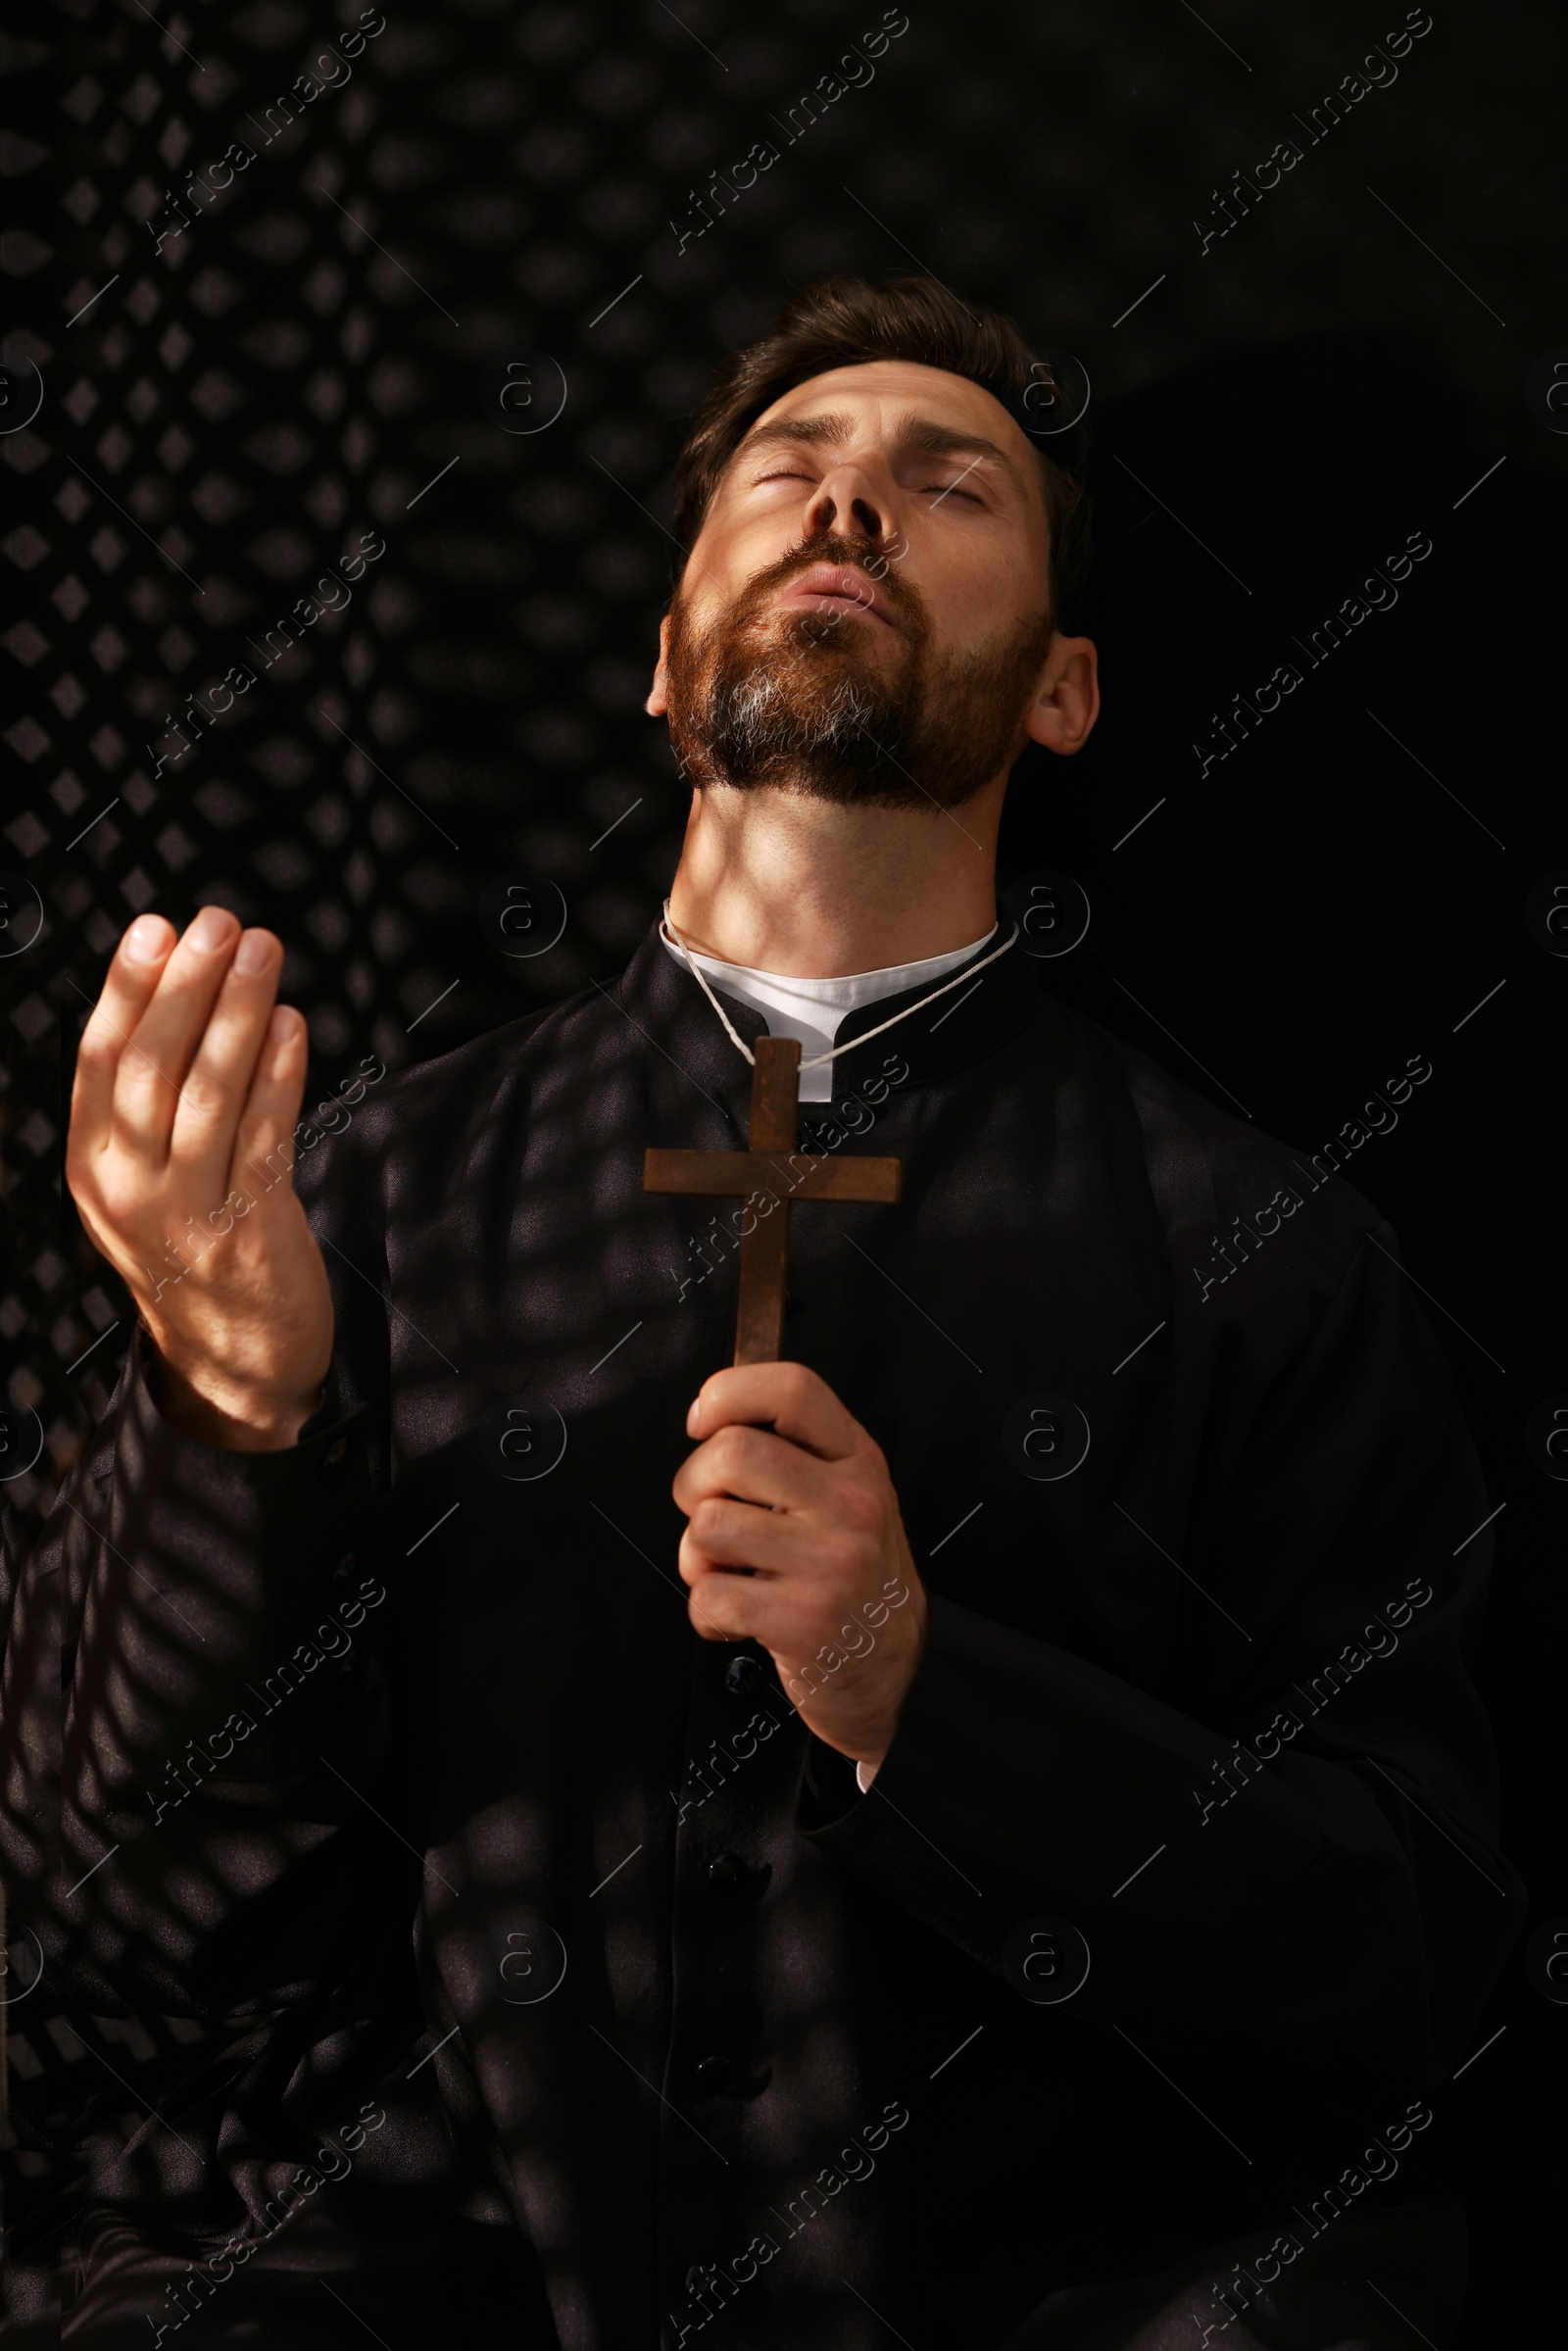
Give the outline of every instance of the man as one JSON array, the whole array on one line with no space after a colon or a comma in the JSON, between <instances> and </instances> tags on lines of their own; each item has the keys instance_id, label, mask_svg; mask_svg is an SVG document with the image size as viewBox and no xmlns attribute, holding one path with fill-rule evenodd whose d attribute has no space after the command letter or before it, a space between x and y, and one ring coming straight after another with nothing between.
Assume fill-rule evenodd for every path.
<instances>
[{"instance_id":1,"label":"man","mask_svg":"<svg viewBox=\"0 0 1568 2351\"><path fill-rule=\"evenodd\" d=\"M812 288L725 371L681 459L677 534L687 547L651 691L693 795L668 908L620 978L341 1103L286 1180L307 1060L303 1020L275 1004L280 944L210 907L183 934L146 914L127 931L80 1046L68 1166L74 1197L144 1320L106 1424L20 1580L7 1660L11 1876L57 1984L80 2001L229 2021L235 2045L127 2146L104 2143L84 2195L68 2341L139 2340L149 2313L215 2342L271 2323L307 2339L744 2347L1389 2344L1449 2337L1462 2289L1461 2227L1440 2184L1448 2075L1518 1923L1518 1891L1494 1850L1493 1756L1463 1662L1485 1575L1487 1501L1446 1367L1376 1210L1046 995L994 893L995 841L1009 771L1027 742L1073 755L1099 710L1095 647L1062 627L1084 527L1080 449L1011 322L914 280ZM803 1041L803 1150L900 1160L898 1203L797 1205L782 1361L729 1364L738 1239L783 1205L803 1161L735 1204L645 1191L646 1147L744 1150L758 1039Z\"/></svg>"}]
</instances>

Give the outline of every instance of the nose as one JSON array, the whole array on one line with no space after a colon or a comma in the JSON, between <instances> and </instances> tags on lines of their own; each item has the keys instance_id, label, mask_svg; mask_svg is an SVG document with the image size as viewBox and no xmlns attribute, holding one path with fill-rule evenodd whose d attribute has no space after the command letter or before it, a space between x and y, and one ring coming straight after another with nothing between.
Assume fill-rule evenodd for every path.
<instances>
[{"instance_id":1,"label":"nose","mask_svg":"<svg viewBox=\"0 0 1568 2351\"><path fill-rule=\"evenodd\" d=\"M806 510L806 531L808 539L838 531L843 536L858 535L877 542L888 534L892 520L861 468L845 465L830 469L815 486Z\"/></svg>"}]
</instances>

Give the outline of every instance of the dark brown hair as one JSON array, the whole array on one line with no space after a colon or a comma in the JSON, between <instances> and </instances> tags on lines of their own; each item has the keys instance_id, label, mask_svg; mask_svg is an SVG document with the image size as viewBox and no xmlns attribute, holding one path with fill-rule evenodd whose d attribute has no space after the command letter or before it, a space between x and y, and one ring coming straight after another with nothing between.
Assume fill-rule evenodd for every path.
<instances>
[{"instance_id":1,"label":"dark brown hair","mask_svg":"<svg viewBox=\"0 0 1568 2351\"><path fill-rule=\"evenodd\" d=\"M768 333L726 359L676 462L674 534L683 551L693 545L723 471L753 422L789 389L831 368L898 359L941 368L980 383L1023 423L1026 394L1038 383L1037 360L1015 322L1004 313L965 305L933 278L907 275L881 285L837 275L807 288L784 305ZM1050 520L1053 613L1059 615L1072 605L1088 565L1089 500L1086 482L1087 434L1081 421L1050 438L1050 452L1032 437ZM685 553L676 553L672 573L678 586Z\"/></svg>"}]
</instances>

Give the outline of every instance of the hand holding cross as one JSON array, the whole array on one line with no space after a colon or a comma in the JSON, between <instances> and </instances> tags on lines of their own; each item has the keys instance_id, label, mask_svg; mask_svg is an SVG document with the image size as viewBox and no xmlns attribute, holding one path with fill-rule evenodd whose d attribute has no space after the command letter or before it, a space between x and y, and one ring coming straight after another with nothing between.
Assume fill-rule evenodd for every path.
<instances>
[{"instance_id":1,"label":"hand holding cross","mask_svg":"<svg viewBox=\"0 0 1568 2351\"><path fill-rule=\"evenodd\" d=\"M696 1631L711 1641L757 1641L770 1651L783 1688L808 1730L858 1764L868 1787L887 1751L924 1647L929 1611L883 1453L815 1372L781 1360L789 1211L794 1200L897 1202L902 1170L896 1157L839 1159L795 1151L800 1048L797 1040L760 1037L757 1042L748 1151L735 1152L648 1150L644 1189L692 1196L769 1196L774 1205L742 1238L735 1366L710 1375L691 1407L686 1429L699 1444L674 1478L673 1498L689 1517L679 1561Z\"/></svg>"}]
</instances>

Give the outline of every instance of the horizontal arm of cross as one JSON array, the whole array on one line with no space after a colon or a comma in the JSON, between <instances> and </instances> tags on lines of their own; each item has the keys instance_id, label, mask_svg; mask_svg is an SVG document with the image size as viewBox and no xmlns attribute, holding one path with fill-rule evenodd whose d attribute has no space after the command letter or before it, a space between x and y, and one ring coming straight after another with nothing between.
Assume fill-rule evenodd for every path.
<instances>
[{"instance_id":1,"label":"horizontal arm of cross","mask_svg":"<svg viewBox=\"0 0 1568 2351\"><path fill-rule=\"evenodd\" d=\"M873 1201L893 1204L900 1200L900 1162L897 1158L860 1156L846 1158L779 1151L706 1151L651 1148L645 1151L644 1191L692 1196L747 1196L763 1191L789 1200Z\"/></svg>"},{"instance_id":2,"label":"horizontal arm of cross","mask_svg":"<svg viewBox=\"0 0 1568 2351\"><path fill-rule=\"evenodd\" d=\"M755 1043L749 1149L741 1151L706 1151L653 1148L646 1150L643 1186L646 1192L702 1197L766 1198L771 1204L753 1213L752 1230L741 1235L735 1363L742 1366L779 1359L787 1299L788 1237L792 1205L798 1200L897 1203L901 1196L900 1161L891 1157L841 1158L799 1152L792 1148L798 1132L800 1041L762 1035Z\"/></svg>"}]
</instances>

